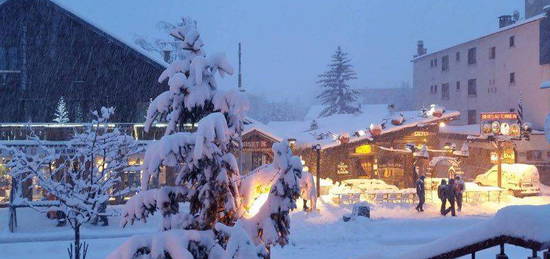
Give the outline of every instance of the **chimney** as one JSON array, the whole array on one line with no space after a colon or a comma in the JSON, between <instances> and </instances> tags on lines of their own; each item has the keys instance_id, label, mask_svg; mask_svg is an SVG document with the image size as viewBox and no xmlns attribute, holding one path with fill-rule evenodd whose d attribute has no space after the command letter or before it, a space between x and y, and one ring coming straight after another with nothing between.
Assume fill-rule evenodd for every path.
<instances>
[{"instance_id":1,"label":"chimney","mask_svg":"<svg viewBox=\"0 0 550 259\"><path fill-rule=\"evenodd\" d=\"M503 15L499 17L499 28L502 28L513 24L514 22L512 18L512 15Z\"/></svg>"},{"instance_id":2,"label":"chimney","mask_svg":"<svg viewBox=\"0 0 550 259\"><path fill-rule=\"evenodd\" d=\"M427 53L427 49L425 48L424 47L423 41L421 40L420 39L417 43L417 55L415 56L421 56L426 54Z\"/></svg>"}]
</instances>

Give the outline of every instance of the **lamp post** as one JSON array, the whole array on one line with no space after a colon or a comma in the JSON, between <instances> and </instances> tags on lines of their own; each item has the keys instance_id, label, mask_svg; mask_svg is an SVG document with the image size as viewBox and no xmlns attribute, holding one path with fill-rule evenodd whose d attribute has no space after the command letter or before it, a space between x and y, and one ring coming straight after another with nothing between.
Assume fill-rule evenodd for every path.
<instances>
[{"instance_id":1,"label":"lamp post","mask_svg":"<svg viewBox=\"0 0 550 259\"><path fill-rule=\"evenodd\" d=\"M320 174L321 170L320 165L321 145L320 144L316 144L312 146L312 149L316 151L317 155L316 166L317 170L316 175L316 183L317 197L320 197Z\"/></svg>"}]
</instances>

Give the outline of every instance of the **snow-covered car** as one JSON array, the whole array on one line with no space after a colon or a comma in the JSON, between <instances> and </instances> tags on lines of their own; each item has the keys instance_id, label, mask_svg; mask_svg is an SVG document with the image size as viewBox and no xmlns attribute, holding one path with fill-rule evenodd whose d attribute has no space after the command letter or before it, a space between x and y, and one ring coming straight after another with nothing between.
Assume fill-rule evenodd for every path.
<instances>
[{"instance_id":1,"label":"snow-covered car","mask_svg":"<svg viewBox=\"0 0 550 259\"><path fill-rule=\"evenodd\" d=\"M532 165L522 164L502 164L502 188L510 190L513 192L515 196L527 196L540 194L540 188L539 173L536 167ZM498 186L498 168L496 164L493 167L484 173L477 176L476 175L475 182L481 185L492 186Z\"/></svg>"},{"instance_id":2,"label":"snow-covered car","mask_svg":"<svg viewBox=\"0 0 550 259\"><path fill-rule=\"evenodd\" d=\"M362 192L371 192L383 190L397 191L399 190L397 186L388 184L382 180L376 179L350 179L342 181L342 185L345 185L350 187L355 190Z\"/></svg>"}]
</instances>

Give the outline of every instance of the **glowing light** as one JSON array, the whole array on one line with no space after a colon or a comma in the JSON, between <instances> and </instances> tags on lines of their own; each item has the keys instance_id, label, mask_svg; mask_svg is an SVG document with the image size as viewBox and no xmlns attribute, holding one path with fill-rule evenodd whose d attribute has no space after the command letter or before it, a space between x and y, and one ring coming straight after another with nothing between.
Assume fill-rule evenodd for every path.
<instances>
[{"instance_id":1,"label":"glowing light","mask_svg":"<svg viewBox=\"0 0 550 259\"><path fill-rule=\"evenodd\" d=\"M442 122L439 123L439 127L442 128L446 126L446 123L442 121Z\"/></svg>"},{"instance_id":2,"label":"glowing light","mask_svg":"<svg viewBox=\"0 0 550 259\"><path fill-rule=\"evenodd\" d=\"M248 208L246 217L249 218L255 216L260 210L267 200L268 199L269 193L263 193L256 197L250 208Z\"/></svg>"}]
</instances>

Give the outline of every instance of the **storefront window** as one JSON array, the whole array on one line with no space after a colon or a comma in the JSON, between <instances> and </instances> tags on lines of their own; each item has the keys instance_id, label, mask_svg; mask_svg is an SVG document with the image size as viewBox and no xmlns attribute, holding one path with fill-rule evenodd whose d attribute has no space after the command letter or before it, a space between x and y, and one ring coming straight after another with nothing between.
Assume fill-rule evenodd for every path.
<instances>
[{"instance_id":1,"label":"storefront window","mask_svg":"<svg viewBox=\"0 0 550 259\"><path fill-rule=\"evenodd\" d=\"M0 203L5 203L9 202L9 197L11 189L11 178L8 174L8 170L5 164L0 159Z\"/></svg>"}]
</instances>

